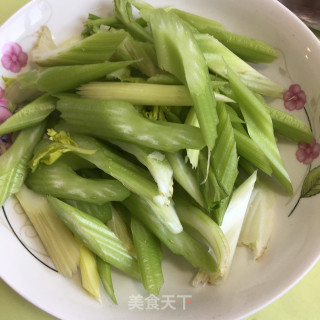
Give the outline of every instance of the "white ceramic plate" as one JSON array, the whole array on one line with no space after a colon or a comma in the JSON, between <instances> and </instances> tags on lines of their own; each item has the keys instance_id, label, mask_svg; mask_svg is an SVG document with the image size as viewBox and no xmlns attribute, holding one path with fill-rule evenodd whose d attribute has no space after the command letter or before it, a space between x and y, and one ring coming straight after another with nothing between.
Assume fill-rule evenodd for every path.
<instances>
[{"instance_id":1,"label":"white ceramic plate","mask_svg":"<svg viewBox=\"0 0 320 320\"><path fill-rule=\"evenodd\" d=\"M320 195L299 200L301 188L305 177L311 169L319 165L319 159L315 159L311 167L298 162L295 155L297 144L279 141L280 149L293 182L295 194L291 199L279 191L275 227L267 250L261 261L255 262L247 249L241 247L237 250L231 272L226 282L219 287L192 288L191 283L195 270L182 259L166 252L163 264L165 283L155 304L151 304L152 297L148 296L140 284L114 271L114 286L119 305L115 306L105 294L100 304L88 295L81 289L78 275L71 279L66 279L56 273L32 227L14 199L9 199L0 213L0 275L11 287L36 306L61 319L136 319L150 318L157 319L235 319L249 315L276 299L305 275L318 259L320 251L320 217L318 213L320 202ZM304 110L292 112L308 123L308 119L317 140L320 141L320 94L319 90L320 76L320 43L297 18L276 1L270 0L241 0L162 0L161 6L172 5L217 20L230 30L266 41L275 47L279 53L279 59L271 65L258 66L261 71L287 87L293 83L299 83L307 96L307 103ZM23 51L27 53L36 41L41 25L47 24L53 33L55 40L59 43L78 33L89 12L104 15L111 13L112 5L111 0L35 0L28 4L4 24L0 29L0 49L9 41L14 41L20 44ZM1 66L0 73L6 76L16 76ZM283 100L277 100L272 103L279 108L283 108ZM287 217L294 208L292 215ZM28 65L22 70L27 70Z\"/></svg>"}]
</instances>

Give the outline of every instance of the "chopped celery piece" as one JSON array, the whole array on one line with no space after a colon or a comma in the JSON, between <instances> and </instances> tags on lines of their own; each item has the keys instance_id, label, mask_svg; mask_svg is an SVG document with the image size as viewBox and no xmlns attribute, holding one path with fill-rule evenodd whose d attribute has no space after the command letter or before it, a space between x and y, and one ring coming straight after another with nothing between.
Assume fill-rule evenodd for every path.
<instances>
[{"instance_id":1,"label":"chopped celery piece","mask_svg":"<svg viewBox=\"0 0 320 320\"><path fill-rule=\"evenodd\" d=\"M134 20L132 13L132 8L130 2L127 0L114 0L114 12L117 19L123 23L131 34L136 38L142 41L153 42L153 38L151 33Z\"/></svg>"},{"instance_id":2,"label":"chopped celery piece","mask_svg":"<svg viewBox=\"0 0 320 320\"><path fill-rule=\"evenodd\" d=\"M254 186L256 180L257 172L255 172L239 187L234 191L231 198L221 226L221 229L225 236L230 248L229 255L226 259L228 263L225 267L223 275L219 272L214 272L210 274L201 270L196 276L193 281L193 286L198 286L204 283L212 283L216 284L226 279L230 271L235 251L245 215L247 210Z\"/></svg>"},{"instance_id":3,"label":"chopped celery piece","mask_svg":"<svg viewBox=\"0 0 320 320\"><path fill-rule=\"evenodd\" d=\"M133 242L132 235L124 220L123 220L121 216L113 205L111 205L112 212L112 216L110 220L107 223L107 225L115 234L121 241L123 245L128 251L131 255L135 256L136 255L135 248Z\"/></svg>"},{"instance_id":4,"label":"chopped celery piece","mask_svg":"<svg viewBox=\"0 0 320 320\"><path fill-rule=\"evenodd\" d=\"M199 32L212 35L232 51L243 59L247 61L256 63L265 62L271 62L276 59L278 55L274 48L262 41L256 39L250 38L230 32L224 29L221 24L216 22L190 13L175 9L171 10L186 21L195 27Z\"/></svg>"},{"instance_id":5,"label":"chopped celery piece","mask_svg":"<svg viewBox=\"0 0 320 320\"><path fill-rule=\"evenodd\" d=\"M138 262L141 274L142 283L144 287L149 294L158 295L162 286L164 282L161 266L162 259L162 255L161 244L158 238L155 237L140 221L133 217L131 219L131 228L134 242L137 254Z\"/></svg>"},{"instance_id":6,"label":"chopped celery piece","mask_svg":"<svg viewBox=\"0 0 320 320\"><path fill-rule=\"evenodd\" d=\"M22 130L8 151L3 154L0 158L0 206L2 206L9 196L19 191L27 176L28 172L28 164L32 157L33 150L44 134L46 123L44 122L39 124Z\"/></svg>"},{"instance_id":7,"label":"chopped celery piece","mask_svg":"<svg viewBox=\"0 0 320 320\"><path fill-rule=\"evenodd\" d=\"M275 210L274 206L275 204L276 194L268 183L260 179L258 184L256 184L243 224L239 238L238 243L242 245L245 245L252 249L254 254L254 258L258 259L262 257L266 248L272 232L274 222Z\"/></svg>"},{"instance_id":8,"label":"chopped celery piece","mask_svg":"<svg viewBox=\"0 0 320 320\"><path fill-rule=\"evenodd\" d=\"M120 44L117 48L113 57L114 58L124 60L136 60L136 62L132 65L137 68L139 71L148 76L152 76L157 74L162 73L162 70L158 67L156 54L154 46L152 43L139 41L135 39L128 34L124 40Z\"/></svg>"},{"instance_id":9,"label":"chopped celery piece","mask_svg":"<svg viewBox=\"0 0 320 320\"><path fill-rule=\"evenodd\" d=\"M214 96L206 63L202 53L190 29L177 15L172 12L167 12L162 9L155 9L153 10L141 10L140 14L149 24L153 34L158 61L160 67L176 76L189 90L196 112L202 134L209 151L213 148L217 134L216 133L216 126L219 121L216 110L216 102Z\"/></svg>"},{"instance_id":10,"label":"chopped celery piece","mask_svg":"<svg viewBox=\"0 0 320 320\"><path fill-rule=\"evenodd\" d=\"M263 75L248 64L231 51L215 38L207 34L195 34L195 37L204 55L209 69L224 78L228 78L226 64L230 66L230 67L249 88L254 91L263 95L273 97L281 97L284 91L284 87Z\"/></svg>"},{"instance_id":11,"label":"chopped celery piece","mask_svg":"<svg viewBox=\"0 0 320 320\"><path fill-rule=\"evenodd\" d=\"M215 271L217 266L214 259L201 244L192 238L189 234L184 231L174 235L163 223L158 217L158 212L157 214L158 207L149 202L147 202L140 197L132 194L130 197L126 199L123 203L131 213L135 217L138 219L158 238L174 253L183 256L195 267L203 269L209 272Z\"/></svg>"},{"instance_id":12,"label":"chopped celery piece","mask_svg":"<svg viewBox=\"0 0 320 320\"><path fill-rule=\"evenodd\" d=\"M97 256L96 255L96 260L99 274L101 281L106 292L115 304L117 304L117 301L114 292L113 284L111 275L111 271L110 264L104 261Z\"/></svg>"},{"instance_id":13,"label":"chopped celery piece","mask_svg":"<svg viewBox=\"0 0 320 320\"><path fill-rule=\"evenodd\" d=\"M272 120L264 105L250 90L245 84L243 84L236 74L228 67L228 77L232 88L237 98L240 108L245 120L249 135L253 139L269 161L273 174L283 186L289 194L293 194L293 190L290 178L285 168L278 149L275 138L273 129Z\"/></svg>"},{"instance_id":14,"label":"chopped celery piece","mask_svg":"<svg viewBox=\"0 0 320 320\"><path fill-rule=\"evenodd\" d=\"M61 66L56 66L47 68L43 68L37 71L32 71L20 74L16 77L22 88L35 88L38 90L53 94L72 90L85 83L99 79L111 72L125 67L133 63L133 61L110 62L106 61L107 62L92 64L73 65Z\"/></svg>"},{"instance_id":15,"label":"chopped celery piece","mask_svg":"<svg viewBox=\"0 0 320 320\"><path fill-rule=\"evenodd\" d=\"M200 150L192 149L187 149L186 152L187 152L187 156L193 169L194 169L198 167L199 157ZM196 113L194 108L190 108L185 121L185 124L195 126L195 127L199 127L199 123L197 118Z\"/></svg>"},{"instance_id":16,"label":"chopped celery piece","mask_svg":"<svg viewBox=\"0 0 320 320\"><path fill-rule=\"evenodd\" d=\"M47 50L49 49L40 47L32 52L32 60L42 67L77 65L84 64L99 63L104 62L111 57L117 47L126 36L126 32L122 30L113 30L107 32L103 31L95 33L92 35L83 39L78 40L73 43L55 49Z\"/></svg>"},{"instance_id":17,"label":"chopped celery piece","mask_svg":"<svg viewBox=\"0 0 320 320\"><path fill-rule=\"evenodd\" d=\"M181 83L176 77L170 74L155 74L147 79L147 83L156 84L175 85L180 85Z\"/></svg>"},{"instance_id":18,"label":"chopped celery piece","mask_svg":"<svg viewBox=\"0 0 320 320\"><path fill-rule=\"evenodd\" d=\"M43 194L49 194L61 198L74 200L85 201L100 205L110 201L123 201L130 193L120 182L114 179L90 179L81 177L66 164L62 160L57 160L56 162L50 165L40 164L37 170L29 175L26 181L27 186L37 192Z\"/></svg>"},{"instance_id":19,"label":"chopped celery piece","mask_svg":"<svg viewBox=\"0 0 320 320\"><path fill-rule=\"evenodd\" d=\"M86 201L72 200L68 199L64 199L65 202L78 209L98 219L104 223L105 223L111 219L112 215L112 211L111 204L107 202L101 205L97 205Z\"/></svg>"},{"instance_id":20,"label":"chopped celery piece","mask_svg":"<svg viewBox=\"0 0 320 320\"><path fill-rule=\"evenodd\" d=\"M264 154L254 141L249 137L247 133L242 132L235 128L233 128L234 136L236 142L237 152L239 155L267 174L268 175L272 175L272 169L268 160Z\"/></svg>"},{"instance_id":21,"label":"chopped celery piece","mask_svg":"<svg viewBox=\"0 0 320 320\"><path fill-rule=\"evenodd\" d=\"M217 263L217 268L216 273L223 276L226 271L229 264L230 254L230 250L228 242L224 234L218 225L200 209L189 202L180 196L174 197L174 199L178 215L182 223L198 233L205 241L210 248L210 252L214 257Z\"/></svg>"},{"instance_id":22,"label":"chopped celery piece","mask_svg":"<svg viewBox=\"0 0 320 320\"><path fill-rule=\"evenodd\" d=\"M55 109L55 103L56 99L48 95L44 95L31 102L15 113L13 115L0 125L0 135L24 129L35 125L41 122L48 117L51 112Z\"/></svg>"},{"instance_id":23,"label":"chopped celery piece","mask_svg":"<svg viewBox=\"0 0 320 320\"><path fill-rule=\"evenodd\" d=\"M95 17L95 19L91 19L93 15L89 15L88 19L89 20L84 23L84 29L81 34L83 37L87 37L95 33L100 32L103 27L107 26L115 28L123 29L123 24L114 16L100 18L102 17Z\"/></svg>"},{"instance_id":24,"label":"chopped celery piece","mask_svg":"<svg viewBox=\"0 0 320 320\"><path fill-rule=\"evenodd\" d=\"M129 103L121 101L109 101L90 99L83 99L74 95L59 95L60 100L58 101L57 108L61 113L62 119L72 126L73 130L81 133L88 134L107 140L112 139L125 141L164 151L175 151L180 149L189 148L200 149L205 145L199 128L185 125L161 121L152 121L145 118Z\"/></svg>"},{"instance_id":25,"label":"chopped celery piece","mask_svg":"<svg viewBox=\"0 0 320 320\"><path fill-rule=\"evenodd\" d=\"M168 198L171 198L173 193L173 171L170 164L166 158L165 154L153 149L136 145L131 143L111 141L125 151L132 154L145 166L146 166L153 177L158 186L160 194Z\"/></svg>"},{"instance_id":26,"label":"chopped celery piece","mask_svg":"<svg viewBox=\"0 0 320 320\"><path fill-rule=\"evenodd\" d=\"M23 185L15 195L19 201L21 205L38 234L54 265L61 274L66 277L72 277L73 274L76 273L79 262L79 248L71 232L63 223L55 212L51 208L48 203L47 197L36 193Z\"/></svg>"},{"instance_id":27,"label":"chopped celery piece","mask_svg":"<svg viewBox=\"0 0 320 320\"><path fill-rule=\"evenodd\" d=\"M185 160L181 152L182 151L178 151L174 153L166 153L166 157L170 164L173 170L173 177L180 185L199 205L204 206L204 200L200 190L198 181L196 177L195 173Z\"/></svg>"},{"instance_id":28,"label":"chopped celery piece","mask_svg":"<svg viewBox=\"0 0 320 320\"><path fill-rule=\"evenodd\" d=\"M93 138L77 134L73 134L72 137L78 143L80 147L94 146L97 151L96 153L88 156L86 155L80 155L85 159L92 162L100 169L121 182L131 191L141 196L147 201L152 202L158 209L159 219L174 233L178 233L182 231L182 227L172 204L168 199L159 193L157 186L148 172L130 162L124 158L118 155L109 147L105 146Z\"/></svg>"},{"instance_id":29,"label":"chopped celery piece","mask_svg":"<svg viewBox=\"0 0 320 320\"><path fill-rule=\"evenodd\" d=\"M194 103L188 90L184 85L179 85L144 83L111 82L110 82L93 82L82 85L78 89L78 94L85 98L108 100L119 100L126 101L135 105L175 106L192 106ZM234 102L233 100L219 93L213 93L217 101Z\"/></svg>"},{"instance_id":30,"label":"chopped celery piece","mask_svg":"<svg viewBox=\"0 0 320 320\"><path fill-rule=\"evenodd\" d=\"M84 244L78 240L80 251L80 263L79 267L80 267L82 287L88 292L88 294L100 301L100 279L96 259L93 253L87 248L86 248Z\"/></svg>"},{"instance_id":31,"label":"chopped celery piece","mask_svg":"<svg viewBox=\"0 0 320 320\"><path fill-rule=\"evenodd\" d=\"M51 196L48 196L49 206L58 214L61 219L87 248L97 255L103 260L135 278L140 279L140 274L138 264L135 258L123 247L122 243L108 227L99 220L65 203Z\"/></svg>"}]
</instances>

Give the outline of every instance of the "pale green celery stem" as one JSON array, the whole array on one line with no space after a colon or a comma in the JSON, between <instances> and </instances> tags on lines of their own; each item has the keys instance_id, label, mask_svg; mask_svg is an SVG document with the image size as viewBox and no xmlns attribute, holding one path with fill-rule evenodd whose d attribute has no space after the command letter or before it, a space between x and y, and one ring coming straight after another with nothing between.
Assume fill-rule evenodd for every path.
<instances>
[{"instance_id":1,"label":"pale green celery stem","mask_svg":"<svg viewBox=\"0 0 320 320\"><path fill-rule=\"evenodd\" d=\"M193 169L197 168L198 167L199 157L200 150L192 149L187 149L186 152L187 152L187 156ZM196 113L194 108L190 108L186 118L185 123L186 124L198 127L200 126L197 118Z\"/></svg>"},{"instance_id":2,"label":"pale green celery stem","mask_svg":"<svg viewBox=\"0 0 320 320\"><path fill-rule=\"evenodd\" d=\"M153 10L145 10L140 11L141 16L147 20L153 33L159 66L165 70L173 74L183 83L188 87L196 112L202 134L210 152L214 145L217 136L216 131L216 126L219 121L216 110L216 102L210 82L209 72L203 55L189 27L176 15L170 11L168 12L162 9L157 9Z\"/></svg>"},{"instance_id":3,"label":"pale green celery stem","mask_svg":"<svg viewBox=\"0 0 320 320\"><path fill-rule=\"evenodd\" d=\"M41 66L50 67L50 66L73 65L96 63L103 62L109 59L117 47L125 37L127 33L122 30L114 31L107 31L109 32L102 31L94 34L88 37L65 46L60 47L56 49L44 51L33 51L32 60Z\"/></svg>"},{"instance_id":4,"label":"pale green celery stem","mask_svg":"<svg viewBox=\"0 0 320 320\"><path fill-rule=\"evenodd\" d=\"M27 176L29 162L32 158L33 150L44 134L46 126L46 122L45 121L37 125L23 130L22 130L8 151L3 154L0 158L0 187L1 191L0 196L0 206L2 206L9 196L19 191Z\"/></svg>"},{"instance_id":5,"label":"pale green celery stem","mask_svg":"<svg viewBox=\"0 0 320 320\"><path fill-rule=\"evenodd\" d=\"M45 95L38 98L25 106L17 112L15 113L9 118L0 125L0 135L24 129L35 125L41 122L48 117L51 112L55 109L55 105L56 99L47 95Z\"/></svg>"},{"instance_id":6,"label":"pale green celery stem","mask_svg":"<svg viewBox=\"0 0 320 320\"><path fill-rule=\"evenodd\" d=\"M158 217L157 207L151 203L147 203L145 200L135 195L133 195L126 199L123 203L131 213L134 216L138 219L168 247L173 253L184 256L194 267L203 269L210 273L217 269L216 263L214 259L200 243L195 240L188 234L184 231L178 234L171 233Z\"/></svg>"},{"instance_id":7,"label":"pale green celery stem","mask_svg":"<svg viewBox=\"0 0 320 320\"><path fill-rule=\"evenodd\" d=\"M128 251L131 255L135 256L136 255L135 248L133 242L132 235L124 220L122 218L113 205L111 205L112 211L112 217L107 223L107 225L115 234L121 241L123 245Z\"/></svg>"},{"instance_id":8,"label":"pale green celery stem","mask_svg":"<svg viewBox=\"0 0 320 320\"><path fill-rule=\"evenodd\" d=\"M162 259L162 255L161 244L158 238L155 237L148 229L144 227L142 223L133 216L131 219L131 228L134 242L137 254L137 257L141 275L143 285L149 294L158 295L162 286L164 282L161 266Z\"/></svg>"},{"instance_id":9,"label":"pale green celery stem","mask_svg":"<svg viewBox=\"0 0 320 320\"><path fill-rule=\"evenodd\" d=\"M247 246L253 250L254 258L258 259L262 257L266 249L274 226L275 211L275 205L276 195L270 183L269 184L260 179L260 183L256 186L245 217L238 242L241 245Z\"/></svg>"},{"instance_id":10,"label":"pale green celery stem","mask_svg":"<svg viewBox=\"0 0 320 320\"><path fill-rule=\"evenodd\" d=\"M234 71L227 67L229 80L232 88L237 98L240 108L245 120L249 135L255 142L268 159L270 163L273 173L289 194L293 194L293 188L288 174L285 168L279 152L274 134L272 120L270 115L264 105L246 85L241 82L241 81Z\"/></svg>"},{"instance_id":11,"label":"pale green celery stem","mask_svg":"<svg viewBox=\"0 0 320 320\"><path fill-rule=\"evenodd\" d=\"M215 38L207 34L195 34L195 36L206 60L208 66L210 70L227 79L228 75L226 65L228 65L250 89L265 96L276 97L281 97L284 91L284 87L263 75L240 58Z\"/></svg>"},{"instance_id":12,"label":"pale green celery stem","mask_svg":"<svg viewBox=\"0 0 320 320\"><path fill-rule=\"evenodd\" d=\"M123 246L121 242L109 228L99 220L49 195L48 200L51 207L59 216L62 220L86 247L97 255L103 260L111 264L126 273L138 279L140 278L140 274L138 264L135 258L131 256L127 250Z\"/></svg>"},{"instance_id":13,"label":"pale green celery stem","mask_svg":"<svg viewBox=\"0 0 320 320\"><path fill-rule=\"evenodd\" d=\"M153 149L141 146L136 145L131 143L127 143L118 141L110 141L125 151L134 155L149 171L153 177L158 186L160 194L168 198L171 198L173 193L173 171L164 153Z\"/></svg>"},{"instance_id":14,"label":"pale green celery stem","mask_svg":"<svg viewBox=\"0 0 320 320\"><path fill-rule=\"evenodd\" d=\"M182 223L192 229L196 231L205 242L206 242L210 249L210 253L213 255L216 260L217 264L217 269L216 273L222 277L226 271L230 262L230 250L228 242L224 234L218 225L206 214L202 210L191 204L186 200L179 196L174 198L177 212Z\"/></svg>"},{"instance_id":15,"label":"pale green celery stem","mask_svg":"<svg viewBox=\"0 0 320 320\"><path fill-rule=\"evenodd\" d=\"M154 181L146 178L144 170L134 165L128 161L114 153L111 148L108 148L92 138L76 134L73 134L72 137L79 145L84 147L89 145L97 150L95 154L89 156L83 155L80 156L93 163L102 170L122 182L128 189L144 198L145 201L152 202L158 209L159 218L164 222L171 232L178 233L183 230L172 203L168 202L166 198L159 194L157 186Z\"/></svg>"},{"instance_id":16,"label":"pale green celery stem","mask_svg":"<svg viewBox=\"0 0 320 320\"><path fill-rule=\"evenodd\" d=\"M115 82L92 82L81 86L78 88L78 92L82 97L94 99L109 100L121 100L137 105L175 106L192 106L194 103L188 90L188 88L182 85L170 85L147 83L137 83ZM217 101L234 102L232 99L218 93L213 93Z\"/></svg>"},{"instance_id":17,"label":"pale green celery stem","mask_svg":"<svg viewBox=\"0 0 320 320\"><path fill-rule=\"evenodd\" d=\"M198 181L196 177L195 171L192 170L191 166L187 164L183 156L181 151L173 153L166 152L166 156L173 170L173 177L184 189L197 203L203 207L205 206L204 200L200 190Z\"/></svg>"},{"instance_id":18,"label":"pale green celery stem","mask_svg":"<svg viewBox=\"0 0 320 320\"><path fill-rule=\"evenodd\" d=\"M57 269L63 276L70 277L77 272L77 267L79 263L79 248L71 232L63 223L49 205L46 196L41 195L34 192L23 185L15 195L20 203L35 229L54 264Z\"/></svg>"}]
</instances>

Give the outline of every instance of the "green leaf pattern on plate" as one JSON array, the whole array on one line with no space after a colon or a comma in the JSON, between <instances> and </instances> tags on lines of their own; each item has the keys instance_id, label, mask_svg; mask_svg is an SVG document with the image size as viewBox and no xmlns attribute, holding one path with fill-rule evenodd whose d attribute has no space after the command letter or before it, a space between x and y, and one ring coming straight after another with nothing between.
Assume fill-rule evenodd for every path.
<instances>
[{"instance_id":1,"label":"green leaf pattern on plate","mask_svg":"<svg viewBox=\"0 0 320 320\"><path fill-rule=\"evenodd\" d=\"M301 198L305 198L313 196L319 193L320 193L320 165L309 172L304 181L301 193Z\"/></svg>"}]
</instances>

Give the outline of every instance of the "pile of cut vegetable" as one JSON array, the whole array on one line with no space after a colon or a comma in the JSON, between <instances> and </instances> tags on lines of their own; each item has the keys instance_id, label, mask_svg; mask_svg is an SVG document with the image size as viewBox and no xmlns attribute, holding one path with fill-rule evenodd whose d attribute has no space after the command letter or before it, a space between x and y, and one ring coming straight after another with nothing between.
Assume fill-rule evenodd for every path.
<instances>
[{"instance_id":1,"label":"pile of cut vegetable","mask_svg":"<svg viewBox=\"0 0 320 320\"><path fill-rule=\"evenodd\" d=\"M38 43L31 53L35 68L12 79L7 79L6 97L18 110L0 126L0 135L14 132L14 144L0 158L0 205L4 204L9 196L15 195L33 224L58 271L69 278L80 268L83 287L96 298L100 298L100 280L111 299L116 303L111 274L111 266L140 281L148 293L158 295L163 284L162 263L162 244L178 255L182 255L197 271L193 285L222 282L229 272L237 244L244 244L254 249L255 258L260 258L266 246L272 229L273 184L281 184L289 196L293 192L291 182L278 150L275 133L298 142L310 143L314 139L311 130L297 118L269 106L266 97L280 98L285 89L253 68L253 63L270 63L278 57L276 51L266 43L229 32L219 23L173 8L157 9L146 3L133 0L114 0L114 16L100 17L90 14L80 37L58 46L54 43L49 28L43 27ZM139 11L138 18L132 14L133 6Z\"/></svg>"}]
</instances>

